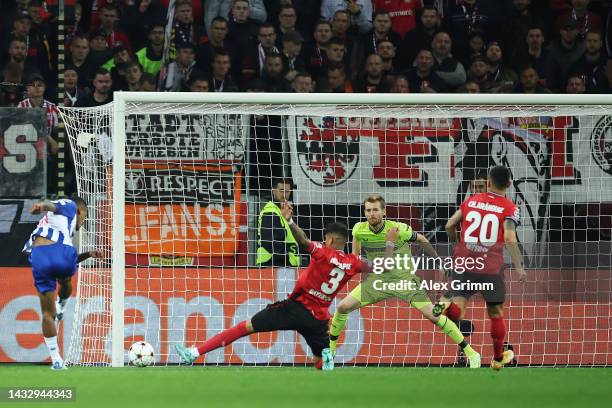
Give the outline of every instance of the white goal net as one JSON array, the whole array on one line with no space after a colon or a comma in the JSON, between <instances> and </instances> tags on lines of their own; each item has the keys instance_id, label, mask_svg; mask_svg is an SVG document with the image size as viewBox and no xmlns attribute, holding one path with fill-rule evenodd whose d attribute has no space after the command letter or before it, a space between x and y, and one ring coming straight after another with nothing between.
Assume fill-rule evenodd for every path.
<instances>
[{"instance_id":1,"label":"white goal net","mask_svg":"<svg viewBox=\"0 0 612 408\"><path fill-rule=\"evenodd\" d=\"M271 196L272 181L282 177L293 182L294 218L312 240L321 241L324 224L337 220L351 226L364 220L362 202L371 193L385 197L387 218L404 222L428 238L442 257L452 252L443 226L471 190L471 183L495 164L510 167L514 181L508 195L522 210L518 232L529 280L522 286L506 260L506 340L514 349L519 366L611 365L610 299L612 291L611 219L612 210L612 98L599 104L530 104L496 95L495 106L462 94L455 105L432 99L425 105L413 97L385 96L381 104L366 95L335 97L334 103L310 103L318 99L298 96L243 94L220 104L221 96L156 93L138 97L131 93L117 94L121 105L82 109L61 109L76 164L79 195L89 203L90 213L80 237L81 249L101 249L108 258L83 262L79 270L75 313L65 354L69 363L83 365L123 365L130 343L143 339L154 345L157 365L177 364L174 344L196 345L258 312L268 304L288 296L301 269L277 263L263 267L256 265L259 213ZM340 339L336 361L340 365L451 365L457 363L457 346L416 310L399 300L389 300L353 312ZM206 355L205 364L264 365L304 365L311 354L305 342L295 331L252 335ZM469 340L487 362L493 355L484 300L478 295L471 299L465 318L474 324ZM437 271L420 270L423 279L446 282ZM356 276L339 295L331 309L360 281ZM446 290L430 290L430 296L435 302Z\"/></svg>"}]
</instances>

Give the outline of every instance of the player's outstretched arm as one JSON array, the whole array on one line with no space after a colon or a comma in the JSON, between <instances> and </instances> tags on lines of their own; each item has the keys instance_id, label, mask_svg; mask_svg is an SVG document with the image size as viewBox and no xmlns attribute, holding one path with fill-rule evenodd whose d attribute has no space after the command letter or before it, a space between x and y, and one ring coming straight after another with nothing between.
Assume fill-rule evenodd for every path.
<instances>
[{"instance_id":1,"label":"player's outstretched arm","mask_svg":"<svg viewBox=\"0 0 612 408\"><path fill-rule=\"evenodd\" d=\"M510 254L513 264L519 275L519 281L523 283L526 281L526 273L524 269L522 256L519 248L518 243L516 232L516 225L514 221L507 219L504 223L504 241L507 248Z\"/></svg>"},{"instance_id":2,"label":"player's outstretched arm","mask_svg":"<svg viewBox=\"0 0 612 408\"><path fill-rule=\"evenodd\" d=\"M427 256L434 258L438 258L439 256L437 252L433 247L430 242L424 235L417 233L416 242L424 251Z\"/></svg>"},{"instance_id":3,"label":"player's outstretched arm","mask_svg":"<svg viewBox=\"0 0 612 408\"><path fill-rule=\"evenodd\" d=\"M304 232L297 224L293 222L292 217L292 205L288 202L284 202L281 207L281 212L283 216L288 222L290 228L295 239L298 244L302 249L306 249L311 245L311 241Z\"/></svg>"},{"instance_id":4,"label":"player's outstretched arm","mask_svg":"<svg viewBox=\"0 0 612 408\"><path fill-rule=\"evenodd\" d=\"M46 202L37 203L33 205L30 209L30 213L33 214L40 214L40 213L49 211L54 212L57 210L56 205L48 201L44 201Z\"/></svg>"},{"instance_id":5,"label":"player's outstretched arm","mask_svg":"<svg viewBox=\"0 0 612 408\"><path fill-rule=\"evenodd\" d=\"M94 251L89 251L79 254L78 257L77 262L79 263L86 260L90 258L102 258L103 256L102 252L98 250L92 250Z\"/></svg>"},{"instance_id":6,"label":"player's outstretched arm","mask_svg":"<svg viewBox=\"0 0 612 408\"><path fill-rule=\"evenodd\" d=\"M458 242L457 235L457 225L462 221L462 215L461 210L457 210L453 215L448 221L445 226L446 231L450 242Z\"/></svg>"}]
</instances>

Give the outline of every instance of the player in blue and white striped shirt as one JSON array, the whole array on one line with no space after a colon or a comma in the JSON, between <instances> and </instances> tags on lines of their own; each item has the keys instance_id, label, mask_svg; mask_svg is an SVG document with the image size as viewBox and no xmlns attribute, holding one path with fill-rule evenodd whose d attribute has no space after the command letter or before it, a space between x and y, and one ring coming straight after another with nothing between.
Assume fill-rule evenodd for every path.
<instances>
[{"instance_id":1,"label":"player in blue and white striped shirt","mask_svg":"<svg viewBox=\"0 0 612 408\"><path fill-rule=\"evenodd\" d=\"M40 299L42 315L42 329L46 344L52 359L52 369L65 369L57 342L57 329L55 323L55 319L61 320L67 302L72 292L72 284L71 279L77 270L77 263L92 257L100 258L102 254L98 251L91 251L78 255L72 241L75 233L83 224L87 215L87 203L82 199L77 197L72 199L64 199L34 204L30 210L32 214L45 213L22 251L30 253L29 259L32 266L34 281ZM55 301L56 283L59 283L58 298L57 305Z\"/></svg>"}]
</instances>

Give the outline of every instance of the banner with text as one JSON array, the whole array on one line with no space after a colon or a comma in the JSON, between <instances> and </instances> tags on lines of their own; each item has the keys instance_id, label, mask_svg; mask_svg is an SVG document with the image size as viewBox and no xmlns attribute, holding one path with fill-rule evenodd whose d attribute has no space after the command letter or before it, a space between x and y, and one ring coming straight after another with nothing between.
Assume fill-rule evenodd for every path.
<instances>
[{"instance_id":1,"label":"banner with text","mask_svg":"<svg viewBox=\"0 0 612 408\"><path fill-rule=\"evenodd\" d=\"M46 163L46 147L47 127L46 112L41 108L0 108L0 197L9 198L18 198L41 197L46 195L47 168Z\"/></svg>"},{"instance_id":2,"label":"banner with text","mask_svg":"<svg viewBox=\"0 0 612 408\"><path fill-rule=\"evenodd\" d=\"M308 117L296 116L288 118L287 128L291 152L292 175L296 184L295 202L318 204L334 202L338 204L360 203L366 195L374 193L382 194L388 202L434 205L456 203L458 197L462 199L466 181L495 164L505 164L511 167L515 181L509 195L520 201L536 202L534 223L541 219L544 211L540 204L606 202L612 201L612 116L494 118L472 119L420 119Z\"/></svg>"}]
</instances>

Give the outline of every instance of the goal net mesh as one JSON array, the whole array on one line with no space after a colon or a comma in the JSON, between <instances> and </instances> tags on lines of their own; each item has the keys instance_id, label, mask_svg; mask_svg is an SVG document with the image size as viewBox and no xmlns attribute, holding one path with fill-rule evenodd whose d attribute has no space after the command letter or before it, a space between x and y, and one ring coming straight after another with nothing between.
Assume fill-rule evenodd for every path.
<instances>
[{"instance_id":1,"label":"goal net mesh","mask_svg":"<svg viewBox=\"0 0 612 408\"><path fill-rule=\"evenodd\" d=\"M145 340L154 346L157 366L179 363L174 344L197 345L219 332L250 317L270 303L286 298L309 257L301 252L302 269L280 264L260 268L256 263L259 212L271 198L272 179L285 178L293 182L294 219L313 241L322 241L324 224L336 220L349 226L365 220L361 203L370 193L385 197L387 219L402 221L427 238L442 257L453 252L443 227L460 203L473 193L473 181L495 164L510 167L513 180L508 196L521 208L521 223L518 234L527 270L528 283L520 284L506 254L506 337L520 365L588 366L612 364L610 323L612 178L612 120L609 106L337 105L276 105L125 102L125 138L113 137L112 105L83 109L61 109L75 162L79 195L89 203L89 215L80 235L81 250L101 249L107 258L88 260L80 265L74 320L65 330L70 330L66 359L73 365L110 365L112 318L111 314L112 232L112 143L122 143L125 153L125 350L136 340ZM391 299L353 312L339 342L336 363L347 365L457 365L458 348L417 310L400 300ZM312 355L302 336L290 331L252 335L206 355L205 364L262 365L304 365ZM486 306L480 294L470 299L465 318L474 325L469 341L489 362L492 350ZM417 271L425 281L451 283L436 270ZM361 280L355 276L332 304L331 311ZM433 302L447 291L441 287L428 290ZM420 256L420 247L413 246L413 256Z\"/></svg>"}]
</instances>

